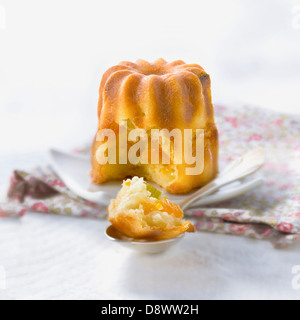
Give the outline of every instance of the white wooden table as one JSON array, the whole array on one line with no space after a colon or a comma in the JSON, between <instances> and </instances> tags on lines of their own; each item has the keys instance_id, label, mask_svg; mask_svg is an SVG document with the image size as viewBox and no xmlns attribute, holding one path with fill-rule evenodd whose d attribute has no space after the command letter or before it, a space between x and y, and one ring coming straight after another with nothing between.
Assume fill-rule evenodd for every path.
<instances>
[{"instance_id":1,"label":"white wooden table","mask_svg":"<svg viewBox=\"0 0 300 320\"><path fill-rule=\"evenodd\" d=\"M147 255L138 253L112 243L105 238L104 231L108 223L104 221L31 213L27 213L22 219L0 219L0 265L6 272L6 289L0 289L0 299L7 299L173 299L239 299L244 298L255 299L300 298L300 290L293 289L292 284L293 277L292 268L300 263L299 252L300 244L286 249L277 250L268 242L232 236L203 233L187 234L182 241L165 253L156 255ZM36 154L3 157L0 161L0 173L1 181L6 180L12 170L17 167L28 168L37 164L47 163L44 154ZM1 184L1 194L5 190L7 185Z\"/></svg>"}]
</instances>

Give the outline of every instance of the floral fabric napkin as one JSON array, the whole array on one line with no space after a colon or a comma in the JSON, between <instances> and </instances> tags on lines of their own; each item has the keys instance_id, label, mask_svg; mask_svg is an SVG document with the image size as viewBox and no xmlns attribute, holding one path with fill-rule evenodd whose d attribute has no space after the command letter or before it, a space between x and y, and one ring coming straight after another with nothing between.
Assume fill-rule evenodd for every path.
<instances>
[{"instance_id":1,"label":"floral fabric napkin","mask_svg":"<svg viewBox=\"0 0 300 320\"><path fill-rule=\"evenodd\" d=\"M225 203L221 203L213 207L187 209L185 214L192 217L197 231L203 231L244 236L259 239L270 239L275 247L283 247L300 240L300 117L275 113L264 109L245 107L238 109L232 109L221 106L216 106L215 111L220 137L220 161L225 164L246 152L260 147L265 149L267 158L266 164L257 174L265 179L265 184L258 189ZM106 215L106 208L81 198L77 196L69 190L51 168L36 168L30 172L15 171L11 179L8 194L8 202L0 204L0 217L14 217L24 215L26 211L34 211L46 214L50 213L74 216L105 219ZM88 152L88 150L80 150L80 152Z\"/></svg>"}]
</instances>

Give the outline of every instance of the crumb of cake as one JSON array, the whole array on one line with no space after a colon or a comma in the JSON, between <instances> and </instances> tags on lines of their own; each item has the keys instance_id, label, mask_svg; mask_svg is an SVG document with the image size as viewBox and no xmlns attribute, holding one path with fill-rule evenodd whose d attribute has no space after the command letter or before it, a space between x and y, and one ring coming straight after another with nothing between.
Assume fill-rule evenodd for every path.
<instances>
[{"instance_id":1,"label":"crumb of cake","mask_svg":"<svg viewBox=\"0 0 300 320\"><path fill-rule=\"evenodd\" d=\"M183 217L183 212L178 204L172 202L165 197L161 197L160 191L145 182L143 178L133 177L132 179L128 179L123 182L122 187L115 199L111 200L108 209L108 219L117 230L126 236L137 239L162 240L168 239L176 237L185 232L194 232L194 227L190 221L186 221Z\"/></svg>"}]
</instances>

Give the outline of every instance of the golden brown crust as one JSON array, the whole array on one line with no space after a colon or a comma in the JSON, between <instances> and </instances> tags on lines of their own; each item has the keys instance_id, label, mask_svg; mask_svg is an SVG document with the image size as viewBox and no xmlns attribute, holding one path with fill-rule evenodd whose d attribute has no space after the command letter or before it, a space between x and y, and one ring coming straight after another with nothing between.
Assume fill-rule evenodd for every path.
<instances>
[{"instance_id":1,"label":"golden brown crust","mask_svg":"<svg viewBox=\"0 0 300 320\"><path fill-rule=\"evenodd\" d=\"M94 141L92 149L92 170L91 174L93 183L98 184L111 180L123 179L127 176L139 175L162 186L172 193L186 193L193 189L204 185L214 178L218 172L218 133L214 121L213 107L211 102L210 79L208 74L198 64L187 64L180 60L168 63L163 58L151 63L140 59L135 63L125 61L107 70L102 78L99 90L98 115L99 119L98 130L110 128L116 131L116 125L123 120L130 119L135 126L147 130L154 128L171 130L175 128L184 129L203 129L205 133L205 165L204 172L199 175L185 175L186 164L176 165L177 179L167 183L150 172L149 168L141 166L111 164L101 165L96 161L96 151L103 142Z\"/></svg>"},{"instance_id":2,"label":"golden brown crust","mask_svg":"<svg viewBox=\"0 0 300 320\"><path fill-rule=\"evenodd\" d=\"M194 227L190 221L188 221L181 226L177 226L173 228L167 229L163 229L155 227L146 226L142 228L138 220L124 212L121 212L113 218L108 220L113 224L114 228L124 235L136 239L143 239L159 241L174 238L186 232L194 232Z\"/></svg>"}]
</instances>

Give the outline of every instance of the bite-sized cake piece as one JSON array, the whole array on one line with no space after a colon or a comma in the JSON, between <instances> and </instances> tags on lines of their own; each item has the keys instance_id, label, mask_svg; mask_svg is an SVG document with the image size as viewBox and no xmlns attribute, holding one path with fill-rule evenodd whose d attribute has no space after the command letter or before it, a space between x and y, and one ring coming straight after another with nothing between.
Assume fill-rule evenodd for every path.
<instances>
[{"instance_id":1,"label":"bite-sized cake piece","mask_svg":"<svg viewBox=\"0 0 300 320\"><path fill-rule=\"evenodd\" d=\"M116 229L124 235L135 239L162 240L168 239L176 237L185 232L193 232L194 228L191 222L183 219L183 212L177 204L170 202L166 197L160 198L160 192L148 184L144 182L143 178L133 177L132 180L128 179L124 181L121 189L118 194L116 199L111 200L108 209L108 219Z\"/></svg>"},{"instance_id":2,"label":"bite-sized cake piece","mask_svg":"<svg viewBox=\"0 0 300 320\"><path fill-rule=\"evenodd\" d=\"M158 184L171 193L186 193L197 187L203 186L212 180L218 174L218 134L214 119L214 112L211 100L210 78L203 68L196 64L187 64L180 60L169 63L162 59L160 59L152 63L140 59L135 63L124 61L112 67L105 72L102 78L99 91L98 114L98 130L92 148L92 169L91 174L93 183L98 184L113 180L121 180L127 177L138 176ZM175 129L183 134L185 129L191 129L193 133L190 140L194 157L196 152L196 129L202 129L203 141L202 170L195 174L189 174L187 169L195 167L182 156L182 162L176 162L173 157L168 164L161 161L163 153L172 153L174 148L174 141L169 139L171 151L165 151L163 145L159 144L159 163L152 161L150 142L145 152L149 155L149 163L131 163L127 157L125 162L120 160L120 153L128 151L133 144L129 137L130 131L134 129L142 129L149 135L148 140L150 141L152 129L165 129L171 132ZM116 162L103 163L101 159L101 151L108 142L98 138L103 129L112 129L116 135ZM120 134L120 122L125 123L127 132Z\"/></svg>"}]
</instances>

